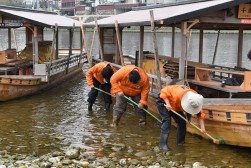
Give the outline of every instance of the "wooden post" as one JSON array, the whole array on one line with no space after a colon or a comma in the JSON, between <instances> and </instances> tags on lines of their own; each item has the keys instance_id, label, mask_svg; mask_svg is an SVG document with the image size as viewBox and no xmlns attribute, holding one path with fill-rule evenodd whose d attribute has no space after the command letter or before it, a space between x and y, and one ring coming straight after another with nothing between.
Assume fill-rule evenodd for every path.
<instances>
[{"instance_id":1,"label":"wooden post","mask_svg":"<svg viewBox=\"0 0 251 168\"><path fill-rule=\"evenodd\" d=\"M121 65L124 66L124 62L122 50L121 41L120 35L119 28L117 20L115 20L115 28L116 32L117 42L119 50L120 57L121 61Z\"/></svg>"},{"instance_id":2,"label":"wooden post","mask_svg":"<svg viewBox=\"0 0 251 168\"><path fill-rule=\"evenodd\" d=\"M84 25L82 20L80 16L79 18L80 24L82 36L83 38L83 42L86 54L87 54L87 58L89 66L91 67L91 63L90 58L91 60L90 56L91 57L88 50L87 41L85 34ZM81 50L81 55L82 53L82 49ZM84 47L80 47L82 48Z\"/></svg>"},{"instance_id":3,"label":"wooden post","mask_svg":"<svg viewBox=\"0 0 251 168\"><path fill-rule=\"evenodd\" d=\"M8 49L11 49L11 28L8 28Z\"/></svg>"},{"instance_id":4,"label":"wooden post","mask_svg":"<svg viewBox=\"0 0 251 168\"><path fill-rule=\"evenodd\" d=\"M36 26L34 28L34 44L33 49L34 47L34 53L33 53L35 58L34 61L35 64L38 64L38 39L37 38L38 30Z\"/></svg>"},{"instance_id":5,"label":"wooden post","mask_svg":"<svg viewBox=\"0 0 251 168\"><path fill-rule=\"evenodd\" d=\"M95 37L95 33L97 28L95 27L93 30L92 43L91 41L90 52L90 56L92 54L92 50L94 42Z\"/></svg>"},{"instance_id":6,"label":"wooden post","mask_svg":"<svg viewBox=\"0 0 251 168\"><path fill-rule=\"evenodd\" d=\"M161 77L159 63L158 51L157 44L156 34L155 30L154 15L152 10L150 10L151 27L151 30L153 33L152 32L153 38L154 49L155 63L157 75L158 81L157 79L158 85L158 90L160 91L162 88L161 81Z\"/></svg>"},{"instance_id":7,"label":"wooden post","mask_svg":"<svg viewBox=\"0 0 251 168\"><path fill-rule=\"evenodd\" d=\"M12 28L14 40L15 47L17 52L18 52L18 46L16 38L16 33L14 28Z\"/></svg>"},{"instance_id":8,"label":"wooden post","mask_svg":"<svg viewBox=\"0 0 251 168\"><path fill-rule=\"evenodd\" d=\"M220 30L218 30L217 39L216 40L215 49L213 57L212 64L216 63L215 62L217 52L219 39L220 34Z\"/></svg>"},{"instance_id":9,"label":"wooden post","mask_svg":"<svg viewBox=\"0 0 251 168\"><path fill-rule=\"evenodd\" d=\"M140 26L140 41L139 52L138 65L136 65L142 68L143 64L143 59L144 55L143 51L144 47L144 26Z\"/></svg>"},{"instance_id":10,"label":"wooden post","mask_svg":"<svg viewBox=\"0 0 251 168\"><path fill-rule=\"evenodd\" d=\"M95 23L98 37L99 43L99 49L101 57L101 60L104 61L103 51L103 47L101 41L100 35L100 31L98 25L97 18L95 18Z\"/></svg>"},{"instance_id":11,"label":"wooden post","mask_svg":"<svg viewBox=\"0 0 251 168\"><path fill-rule=\"evenodd\" d=\"M175 43L175 25L173 25L172 28L172 40L171 53L171 57L174 57Z\"/></svg>"},{"instance_id":12,"label":"wooden post","mask_svg":"<svg viewBox=\"0 0 251 168\"><path fill-rule=\"evenodd\" d=\"M69 35L70 36L69 41L69 52L67 60L66 73L67 75L68 72L70 60L70 56L72 55L72 50L73 38L73 34L75 26L75 22L73 25L73 27L68 31L70 32Z\"/></svg>"},{"instance_id":13,"label":"wooden post","mask_svg":"<svg viewBox=\"0 0 251 168\"><path fill-rule=\"evenodd\" d=\"M238 44L238 54L237 63L237 67L241 67L242 65L242 57L243 43L243 28L242 25L239 29Z\"/></svg>"},{"instance_id":14,"label":"wooden post","mask_svg":"<svg viewBox=\"0 0 251 168\"><path fill-rule=\"evenodd\" d=\"M56 39L56 59L60 58L59 57L59 28L57 28Z\"/></svg>"},{"instance_id":15,"label":"wooden post","mask_svg":"<svg viewBox=\"0 0 251 168\"><path fill-rule=\"evenodd\" d=\"M50 54L50 61L48 73L50 76L50 72L52 63L54 50L54 46L56 41L56 38L58 27L56 23L54 30L54 32L52 44Z\"/></svg>"},{"instance_id":16,"label":"wooden post","mask_svg":"<svg viewBox=\"0 0 251 168\"><path fill-rule=\"evenodd\" d=\"M200 29L199 38L199 63L202 63L203 55L203 39L204 33L203 29Z\"/></svg>"},{"instance_id":17,"label":"wooden post","mask_svg":"<svg viewBox=\"0 0 251 168\"><path fill-rule=\"evenodd\" d=\"M180 47L181 45L181 55L179 59L179 79L183 80L184 78L184 71L186 50L186 34L187 22L182 22L181 25L181 29L180 36L181 34L181 39L180 43L181 41Z\"/></svg>"}]
</instances>

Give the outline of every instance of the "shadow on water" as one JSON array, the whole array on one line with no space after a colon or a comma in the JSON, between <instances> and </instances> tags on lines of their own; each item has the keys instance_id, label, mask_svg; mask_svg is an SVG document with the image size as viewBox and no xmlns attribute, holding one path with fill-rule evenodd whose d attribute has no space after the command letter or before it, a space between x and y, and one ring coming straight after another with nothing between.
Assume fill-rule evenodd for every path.
<instances>
[{"instance_id":1,"label":"shadow on water","mask_svg":"<svg viewBox=\"0 0 251 168\"><path fill-rule=\"evenodd\" d=\"M103 96L100 94L93 108L93 112L88 112L87 107L87 101L88 93L90 89L87 85L84 77L82 76L63 83L57 87L41 94L12 101L6 102L0 104L0 151L5 150L11 153L15 153L30 154L35 153L39 155L68 148L70 146L85 148L89 151L95 151L98 156L103 156L108 157L111 153L115 152L117 158L138 158L142 159L146 156L154 156L158 159L153 151L154 147L158 146L159 141L160 125L154 119L149 116L147 118L148 124L145 126L139 126L137 116L133 113L133 109L129 104L127 111L122 117L117 129L112 128L110 125L112 121L112 110L106 113L103 109ZM201 162L205 165L220 166L247 167L251 162L251 157L250 148L244 148L221 145L216 145L211 142L190 134L186 135L186 144L182 146L176 146L176 129L172 128L171 134L169 138L169 145L173 151L173 159L185 163ZM125 147L117 151L116 146ZM88 144L87 139L93 141Z\"/></svg>"}]
</instances>

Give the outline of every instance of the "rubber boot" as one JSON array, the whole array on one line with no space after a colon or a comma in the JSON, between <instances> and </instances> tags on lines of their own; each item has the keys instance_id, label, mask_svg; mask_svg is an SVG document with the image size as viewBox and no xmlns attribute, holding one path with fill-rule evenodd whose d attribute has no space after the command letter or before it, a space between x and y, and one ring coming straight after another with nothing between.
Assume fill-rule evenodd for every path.
<instances>
[{"instance_id":1,"label":"rubber boot","mask_svg":"<svg viewBox=\"0 0 251 168\"><path fill-rule=\"evenodd\" d=\"M139 117L140 117L139 121L139 125L146 125L146 113L144 111L140 111L142 112L139 112Z\"/></svg>"},{"instance_id":2,"label":"rubber boot","mask_svg":"<svg viewBox=\"0 0 251 168\"><path fill-rule=\"evenodd\" d=\"M92 109L93 103L88 103L88 111L92 111Z\"/></svg>"},{"instance_id":3,"label":"rubber boot","mask_svg":"<svg viewBox=\"0 0 251 168\"><path fill-rule=\"evenodd\" d=\"M165 134L161 133L160 136L160 147L163 152L171 151L169 150L171 149L167 146L168 140L168 134Z\"/></svg>"},{"instance_id":4,"label":"rubber boot","mask_svg":"<svg viewBox=\"0 0 251 168\"><path fill-rule=\"evenodd\" d=\"M118 128L118 124L120 120L120 117L119 116L115 116L114 114L113 119L112 127L116 128L117 126Z\"/></svg>"},{"instance_id":5,"label":"rubber boot","mask_svg":"<svg viewBox=\"0 0 251 168\"><path fill-rule=\"evenodd\" d=\"M105 103L105 111L108 112L110 111L110 103Z\"/></svg>"},{"instance_id":6,"label":"rubber boot","mask_svg":"<svg viewBox=\"0 0 251 168\"><path fill-rule=\"evenodd\" d=\"M186 130L186 122L185 121L181 123L180 123L177 128L177 133L176 138L178 146L179 145L185 144L185 140Z\"/></svg>"}]
</instances>

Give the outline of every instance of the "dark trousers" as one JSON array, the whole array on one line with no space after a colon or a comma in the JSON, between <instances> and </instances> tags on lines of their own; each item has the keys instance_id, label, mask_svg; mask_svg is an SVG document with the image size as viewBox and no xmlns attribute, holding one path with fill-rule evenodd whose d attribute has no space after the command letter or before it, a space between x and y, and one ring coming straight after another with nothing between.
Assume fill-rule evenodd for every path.
<instances>
[{"instance_id":1,"label":"dark trousers","mask_svg":"<svg viewBox=\"0 0 251 168\"><path fill-rule=\"evenodd\" d=\"M162 134L169 134L169 133L171 129L171 117L174 119L177 124L177 134L176 138L177 144L181 144L185 143L186 127L186 121L182 119L182 118L175 114L171 111L166 109L166 108L164 105L164 100L160 98L158 98L157 101L157 107L160 114L162 118L161 133ZM186 118L185 114L182 112L177 112L181 115Z\"/></svg>"},{"instance_id":2,"label":"dark trousers","mask_svg":"<svg viewBox=\"0 0 251 168\"><path fill-rule=\"evenodd\" d=\"M95 87L99 88L104 91L110 93L111 87L111 83L102 84L97 80L94 78L93 77L93 82ZM95 101L98 95L98 91L99 92L97 89L93 88L92 88L88 94L88 99L87 101L92 104L94 104ZM103 94L105 104L110 104L112 103L112 99L111 95L104 93Z\"/></svg>"}]
</instances>

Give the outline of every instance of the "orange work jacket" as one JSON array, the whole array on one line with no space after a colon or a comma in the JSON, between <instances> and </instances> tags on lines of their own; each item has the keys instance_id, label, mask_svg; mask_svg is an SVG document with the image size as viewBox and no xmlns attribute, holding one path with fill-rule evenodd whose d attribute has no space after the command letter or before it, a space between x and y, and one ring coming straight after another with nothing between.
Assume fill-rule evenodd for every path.
<instances>
[{"instance_id":1,"label":"orange work jacket","mask_svg":"<svg viewBox=\"0 0 251 168\"><path fill-rule=\"evenodd\" d=\"M184 111L181 105L181 101L182 97L187 91L191 91L197 93L197 92L191 89L190 89L183 85L169 85L171 86L167 86L161 90L160 97L160 98L164 99L168 99L173 110L177 112L182 111ZM205 114L202 112L201 112L197 115L202 119L206 118L205 117Z\"/></svg>"},{"instance_id":2,"label":"orange work jacket","mask_svg":"<svg viewBox=\"0 0 251 168\"><path fill-rule=\"evenodd\" d=\"M147 105L148 95L148 94L150 90L150 86L149 79L145 71L142 69L134 65L127 65L118 70L116 73L114 73L110 80L112 85L111 92L113 94L115 94L122 91L125 95L131 96L135 96L141 94L141 98L140 103L146 105ZM133 69L137 69L140 75L140 81L136 84L133 83L129 81L129 74Z\"/></svg>"},{"instance_id":3,"label":"orange work jacket","mask_svg":"<svg viewBox=\"0 0 251 168\"><path fill-rule=\"evenodd\" d=\"M101 84L105 84L104 79L101 73L102 71L109 63L105 62L101 62L97 64L96 64L90 69L87 71L86 75L86 79L87 83L89 86L93 86L94 85L93 83L93 79L91 78L95 77L95 79L97 79ZM114 73L117 70L110 64L111 67Z\"/></svg>"}]
</instances>

